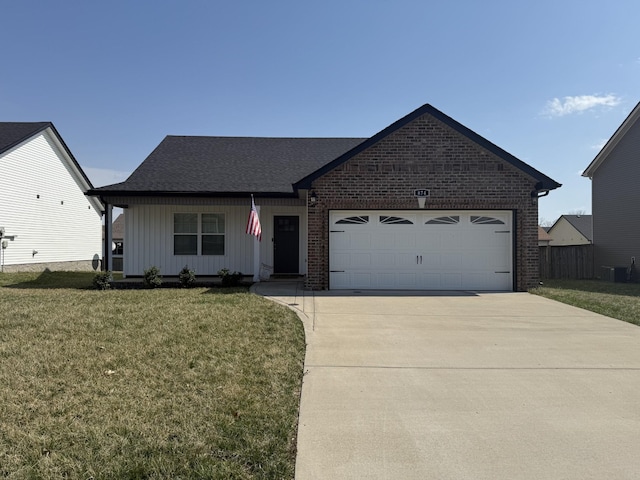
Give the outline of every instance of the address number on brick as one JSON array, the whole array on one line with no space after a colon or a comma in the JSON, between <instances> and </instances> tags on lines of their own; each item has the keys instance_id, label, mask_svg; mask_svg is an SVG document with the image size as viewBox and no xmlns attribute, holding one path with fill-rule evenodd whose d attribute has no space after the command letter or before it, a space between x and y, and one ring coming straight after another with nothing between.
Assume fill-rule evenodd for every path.
<instances>
[{"instance_id":1,"label":"address number on brick","mask_svg":"<svg viewBox=\"0 0 640 480\"><path fill-rule=\"evenodd\" d=\"M418 189L414 190L414 196L417 197L429 197L430 193L431 192L427 189Z\"/></svg>"}]
</instances>

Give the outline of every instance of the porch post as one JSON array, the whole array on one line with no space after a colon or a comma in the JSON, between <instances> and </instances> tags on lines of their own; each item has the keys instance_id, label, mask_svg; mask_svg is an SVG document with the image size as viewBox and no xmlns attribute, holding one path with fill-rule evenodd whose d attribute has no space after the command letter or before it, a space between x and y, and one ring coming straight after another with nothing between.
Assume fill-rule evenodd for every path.
<instances>
[{"instance_id":1,"label":"porch post","mask_svg":"<svg viewBox=\"0 0 640 480\"><path fill-rule=\"evenodd\" d=\"M253 255L253 282L260 282L260 268L261 264L260 257L260 241L258 236L254 236L253 244L254 248ZM260 206L255 206L259 219L260 217Z\"/></svg>"},{"instance_id":2,"label":"porch post","mask_svg":"<svg viewBox=\"0 0 640 480\"><path fill-rule=\"evenodd\" d=\"M103 270L108 271L112 271L113 267L112 236L112 204L105 203L105 222L104 249Z\"/></svg>"}]
</instances>

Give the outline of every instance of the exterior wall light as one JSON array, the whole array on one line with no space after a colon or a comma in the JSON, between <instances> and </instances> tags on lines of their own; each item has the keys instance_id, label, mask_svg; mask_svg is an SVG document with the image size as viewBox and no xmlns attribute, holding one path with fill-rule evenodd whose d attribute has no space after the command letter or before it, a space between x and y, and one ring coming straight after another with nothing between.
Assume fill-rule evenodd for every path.
<instances>
[{"instance_id":1,"label":"exterior wall light","mask_svg":"<svg viewBox=\"0 0 640 480\"><path fill-rule=\"evenodd\" d=\"M309 198L309 200L311 205L315 205L317 203L318 197L315 191L311 191Z\"/></svg>"}]
</instances>

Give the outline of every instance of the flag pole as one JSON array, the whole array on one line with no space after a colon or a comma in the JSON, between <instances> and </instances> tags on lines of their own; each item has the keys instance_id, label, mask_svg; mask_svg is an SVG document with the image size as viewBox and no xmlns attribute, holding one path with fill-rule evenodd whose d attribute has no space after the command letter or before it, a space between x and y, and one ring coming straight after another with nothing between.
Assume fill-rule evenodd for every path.
<instances>
[{"instance_id":1,"label":"flag pole","mask_svg":"<svg viewBox=\"0 0 640 480\"><path fill-rule=\"evenodd\" d=\"M253 257L254 261L253 268L254 273L253 274L253 281L257 283L260 281L260 267L261 263L260 258L260 240L258 236L254 236L254 246ZM260 206L255 206L259 219L260 213ZM253 194L251 196L252 205L255 205Z\"/></svg>"}]
</instances>

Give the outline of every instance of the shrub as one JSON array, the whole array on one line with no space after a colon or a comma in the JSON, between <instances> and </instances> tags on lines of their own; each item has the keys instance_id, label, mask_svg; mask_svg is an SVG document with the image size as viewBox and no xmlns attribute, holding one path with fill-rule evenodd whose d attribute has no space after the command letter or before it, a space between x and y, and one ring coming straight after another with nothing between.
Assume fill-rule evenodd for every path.
<instances>
[{"instance_id":1,"label":"shrub","mask_svg":"<svg viewBox=\"0 0 640 480\"><path fill-rule=\"evenodd\" d=\"M100 272L95 275L92 281L94 288L100 290L107 290L111 288L111 283L113 280L112 271L103 271L105 272Z\"/></svg>"},{"instance_id":2,"label":"shrub","mask_svg":"<svg viewBox=\"0 0 640 480\"><path fill-rule=\"evenodd\" d=\"M228 268L224 268L220 270L219 269L218 274L221 278L221 282L223 287L229 287L238 286L243 276L241 272L233 271L235 272L230 272Z\"/></svg>"},{"instance_id":3,"label":"shrub","mask_svg":"<svg viewBox=\"0 0 640 480\"><path fill-rule=\"evenodd\" d=\"M162 277L160 274L160 270L157 266L153 266L148 269L144 270L144 278L143 278L145 286L149 288L156 288L162 285Z\"/></svg>"},{"instance_id":4,"label":"shrub","mask_svg":"<svg viewBox=\"0 0 640 480\"><path fill-rule=\"evenodd\" d=\"M188 288L194 286L196 280L195 271L189 269L188 265L185 265L182 269L179 274L179 281L183 287Z\"/></svg>"}]
</instances>

